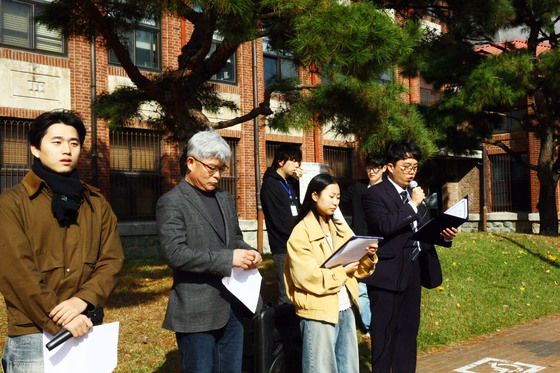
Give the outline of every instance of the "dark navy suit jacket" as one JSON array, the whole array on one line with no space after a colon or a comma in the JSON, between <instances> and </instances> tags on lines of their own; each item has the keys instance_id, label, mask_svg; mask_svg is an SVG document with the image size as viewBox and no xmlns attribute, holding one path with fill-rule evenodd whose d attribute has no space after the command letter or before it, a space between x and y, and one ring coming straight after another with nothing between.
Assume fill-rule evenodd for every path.
<instances>
[{"instance_id":1,"label":"dark navy suit jacket","mask_svg":"<svg viewBox=\"0 0 560 373\"><path fill-rule=\"evenodd\" d=\"M420 227L424 221L428 211L422 203L418 208L417 214L408 203L404 204L394 185L385 178L382 182L369 188L363 196L363 206L369 234L383 237L377 253L379 260L376 270L373 275L364 281L369 285L388 290L397 291L402 291L408 282L408 276L419 275L419 271L414 271L414 266L419 264L419 260L411 261L411 255L413 248L412 241L408 241L413 233L412 223L416 220ZM435 250L433 245L421 243L422 250Z\"/></svg>"}]
</instances>

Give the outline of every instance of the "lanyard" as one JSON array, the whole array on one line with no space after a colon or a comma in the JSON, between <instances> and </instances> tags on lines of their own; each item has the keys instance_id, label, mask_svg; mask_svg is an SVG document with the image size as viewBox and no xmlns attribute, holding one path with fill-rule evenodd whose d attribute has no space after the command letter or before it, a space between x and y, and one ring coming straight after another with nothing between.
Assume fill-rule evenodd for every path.
<instances>
[{"instance_id":1,"label":"lanyard","mask_svg":"<svg viewBox=\"0 0 560 373\"><path fill-rule=\"evenodd\" d=\"M293 197L291 188L288 183L287 180L285 183L281 181L279 181L282 186L286 191L288 194L290 201L294 202L293 201Z\"/></svg>"}]
</instances>

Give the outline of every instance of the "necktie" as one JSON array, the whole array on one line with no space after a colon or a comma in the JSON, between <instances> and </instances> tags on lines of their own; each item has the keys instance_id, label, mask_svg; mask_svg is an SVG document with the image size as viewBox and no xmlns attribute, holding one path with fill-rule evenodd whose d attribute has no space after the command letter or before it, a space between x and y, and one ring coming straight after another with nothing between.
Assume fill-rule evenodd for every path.
<instances>
[{"instance_id":1,"label":"necktie","mask_svg":"<svg viewBox=\"0 0 560 373\"><path fill-rule=\"evenodd\" d=\"M406 204L408 201L408 193L406 191L402 191L400 194L401 198L403 202L403 204Z\"/></svg>"}]
</instances>

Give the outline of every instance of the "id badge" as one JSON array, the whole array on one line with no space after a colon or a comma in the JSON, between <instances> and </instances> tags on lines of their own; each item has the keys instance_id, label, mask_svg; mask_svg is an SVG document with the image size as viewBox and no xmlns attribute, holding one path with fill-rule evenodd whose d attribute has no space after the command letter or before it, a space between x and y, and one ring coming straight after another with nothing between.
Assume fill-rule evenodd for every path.
<instances>
[{"instance_id":1,"label":"id badge","mask_svg":"<svg viewBox=\"0 0 560 373\"><path fill-rule=\"evenodd\" d=\"M294 217L298 216L298 211L296 206L292 204L290 207L291 207L291 212Z\"/></svg>"}]
</instances>

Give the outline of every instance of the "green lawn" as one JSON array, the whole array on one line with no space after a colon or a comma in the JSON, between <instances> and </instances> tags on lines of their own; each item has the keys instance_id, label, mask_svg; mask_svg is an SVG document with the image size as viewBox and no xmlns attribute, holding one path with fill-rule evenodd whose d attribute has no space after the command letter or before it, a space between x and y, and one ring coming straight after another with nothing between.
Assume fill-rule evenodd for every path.
<instances>
[{"instance_id":1,"label":"green lawn","mask_svg":"<svg viewBox=\"0 0 560 373\"><path fill-rule=\"evenodd\" d=\"M560 239L518 234L490 234L460 234L453 248L449 249L442 248L438 250L442 263L444 278L443 286L439 289L423 292L423 314L419 344L421 351L436 345L443 345L499 330L520 323L547 315L560 313L560 303L558 299L560 292Z\"/></svg>"},{"instance_id":2,"label":"green lawn","mask_svg":"<svg viewBox=\"0 0 560 373\"><path fill-rule=\"evenodd\" d=\"M420 351L428 351L439 346L450 344L505 328L526 321L553 314L560 314L560 303L557 298L560 293L560 240L555 238L515 234L460 233L452 249L438 248L444 273L444 282L441 288L424 292L421 329L418 342ZM173 333L160 328L166 304L167 294L171 285L170 272L159 260L131 260L127 264L121 281L106 312L106 322L119 320L121 324L118 372L149 372L176 373L178 357ZM266 257L262 271L264 278L262 294L265 301L274 299L276 291L271 259ZM361 344L361 370L367 371L369 364L369 355L366 346ZM6 335L6 316L3 303L0 307L0 335ZM4 341L2 337L0 344L2 349Z\"/></svg>"}]
</instances>

